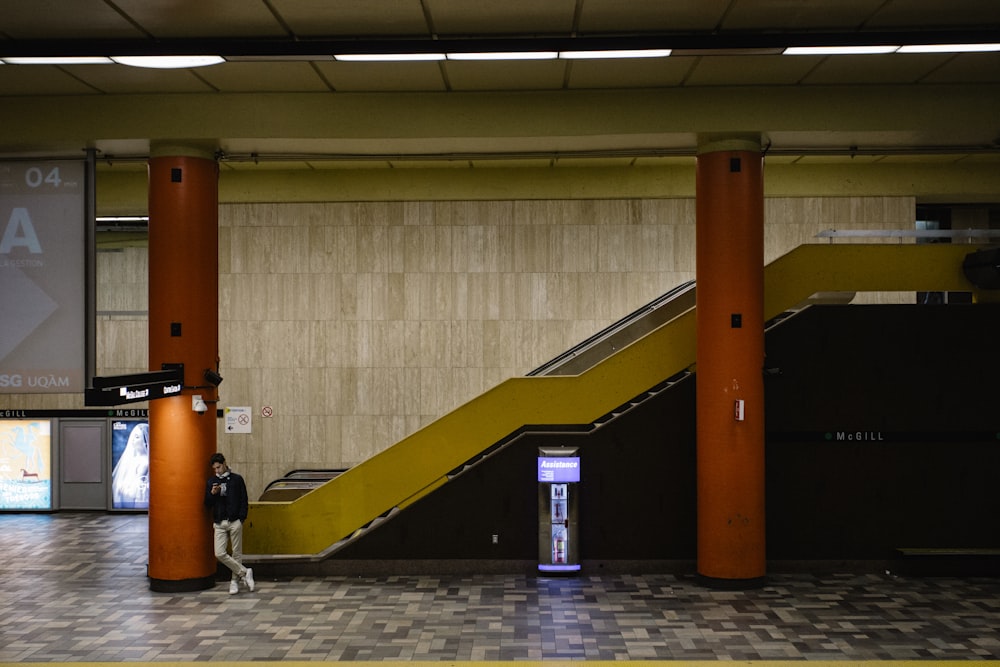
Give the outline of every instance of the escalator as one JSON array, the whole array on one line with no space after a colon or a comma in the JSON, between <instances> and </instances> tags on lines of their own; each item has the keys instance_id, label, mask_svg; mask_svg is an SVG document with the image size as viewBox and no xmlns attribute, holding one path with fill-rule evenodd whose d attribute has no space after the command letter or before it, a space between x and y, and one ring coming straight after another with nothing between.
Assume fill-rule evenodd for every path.
<instances>
[{"instance_id":1,"label":"escalator","mask_svg":"<svg viewBox=\"0 0 1000 667\"><path fill-rule=\"evenodd\" d=\"M323 560L528 432L565 430L571 432L598 428L624 415L646 399L682 381L694 371L696 337L693 283L675 289L524 377L509 379L361 464L311 488L292 500L254 502L243 543L249 560ZM807 303L816 294L861 291L968 291L986 299L961 273L962 258L974 247L943 245L804 245L765 267L765 322Z\"/></svg>"},{"instance_id":2,"label":"escalator","mask_svg":"<svg viewBox=\"0 0 1000 667\"><path fill-rule=\"evenodd\" d=\"M258 501L273 502L292 501L321 486L343 473L346 469L321 469L317 470L293 470L287 473L281 478L270 482L261 495Z\"/></svg>"}]
</instances>

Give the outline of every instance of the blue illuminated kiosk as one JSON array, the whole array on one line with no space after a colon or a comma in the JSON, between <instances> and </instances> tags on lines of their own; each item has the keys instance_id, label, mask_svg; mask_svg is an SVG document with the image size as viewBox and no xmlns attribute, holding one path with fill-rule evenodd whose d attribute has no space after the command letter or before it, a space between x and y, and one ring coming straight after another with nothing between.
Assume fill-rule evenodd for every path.
<instances>
[{"instance_id":1,"label":"blue illuminated kiosk","mask_svg":"<svg viewBox=\"0 0 1000 667\"><path fill-rule=\"evenodd\" d=\"M577 487L580 480L580 460L575 447L539 447L537 477L539 484L539 572L551 574L575 573L580 571L579 538L577 509L578 491Z\"/></svg>"}]
</instances>

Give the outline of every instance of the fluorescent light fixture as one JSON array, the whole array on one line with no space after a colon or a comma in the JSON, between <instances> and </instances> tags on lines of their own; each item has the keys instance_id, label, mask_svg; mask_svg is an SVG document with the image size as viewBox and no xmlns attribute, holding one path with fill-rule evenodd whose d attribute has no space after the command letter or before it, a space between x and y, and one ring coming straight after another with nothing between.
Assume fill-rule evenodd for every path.
<instances>
[{"instance_id":1,"label":"fluorescent light fixture","mask_svg":"<svg viewBox=\"0 0 1000 667\"><path fill-rule=\"evenodd\" d=\"M136 222L148 222L148 216L138 215L133 216L100 216L96 217L96 222L111 223Z\"/></svg>"},{"instance_id":2,"label":"fluorescent light fixture","mask_svg":"<svg viewBox=\"0 0 1000 667\"><path fill-rule=\"evenodd\" d=\"M116 63L135 67L161 69L178 69L208 66L226 62L221 56L202 55L204 56L125 56L112 58Z\"/></svg>"},{"instance_id":3,"label":"fluorescent light fixture","mask_svg":"<svg viewBox=\"0 0 1000 667\"><path fill-rule=\"evenodd\" d=\"M605 59L648 58L659 58L671 56L671 49L640 49L638 50L606 50L584 51L561 51L558 56L563 59Z\"/></svg>"},{"instance_id":4,"label":"fluorescent light fixture","mask_svg":"<svg viewBox=\"0 0 1000 667\"><path fill-rule=\"evenodd\" d=\"M110 64L113 62L108 57L100 56L56 56L54 57L8 57L2 59L4 63L14 65L68 65L91 64Z\"/></svg>"},{"instance_id":5,"label":"fluorescent light fixture","mask_svg":"<svg viewBox=\"0 0 1000 667\"><path fill-rule=\"evenodd\" d=\"M975 44L938 44L916 45L905 45L900 47L898 53L948 53L971 52L989 52L1000 51L1000 43L979 43Z\"/></svg>"},{"instance_id":6,"label":"fluorescent light fixture","mask_svg":"<svg viewBox=\"0 0 1000 667\"><path fill-rule=\"evenodd\" d=\"M529 51L527 52L473 52L447 53L447 60L463 60L467 61L480 60L546 60L555 59L559 56L557 51Z\"/></svg>"},{"instance_id":7,"label":"fluorescent light fixture","mask_svg":"<svg viewBox=\"0 0 1000 667\"><path fill-rule=\"evenodd\" d=\"M431 61L438 61L445 60L446 57L444 53L387 53L385 54L337 54L333 56L337 61L366 62L408 62Z\"/></svg>"},{"instance_id":8,"label":"fluorescent light fixture","mask_svg":"<svg viewBox=\"0 0 1000 667\"><path fill-rule=\"evenodd\" d=\"M786 48L783 52L784 55L850 55L881 54L894 53L899 49L899 45L852 45L850 46L824 46L790 47Z\"/></svg>"}]
</instances>

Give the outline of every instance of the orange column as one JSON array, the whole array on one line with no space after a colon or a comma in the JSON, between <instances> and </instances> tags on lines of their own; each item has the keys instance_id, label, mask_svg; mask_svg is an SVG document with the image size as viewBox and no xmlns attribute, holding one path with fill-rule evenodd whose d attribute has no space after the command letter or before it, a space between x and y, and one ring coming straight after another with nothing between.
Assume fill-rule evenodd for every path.
<instances>
[{"instance_id":1,"label":"orange column","mask_svg":"<svg viewBox=\"0 0 1000 667\"><path fill-rule=\"evenodd\" d=\"M697 160L696 191L697 367L697 570L706 580L751 583L765 575L764 428L763 363L764 351L763 306L763 163L759 140L734 139L702 142Z\"/></svg>"},{"instance_id":2,"label":"orange column","mask_svg":"<svg viewBox=\"0 0 1000 667\"><path fill-rule=\"evenodd\" d=\"M180 395L149 402L150 442L149 572L151 590L164 592L202 590L214 586L216 567L210 518L203 504L204 487L209 471L209 458L216 450L216 388L204 380L204 369L218 369L218 166L210 152L166 147L154 152L149 162L149 370L160 370L163 363L184 363L184 387ZM192 395L201 395L207 404L208 411L200 414L192 409Z\"/></svg>"}]
</instances>

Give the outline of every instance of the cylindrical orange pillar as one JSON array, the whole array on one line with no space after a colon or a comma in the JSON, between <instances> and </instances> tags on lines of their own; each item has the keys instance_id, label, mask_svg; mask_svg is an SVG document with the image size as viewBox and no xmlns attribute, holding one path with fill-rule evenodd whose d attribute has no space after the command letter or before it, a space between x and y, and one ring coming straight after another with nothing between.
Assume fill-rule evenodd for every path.
<instances>
[{"instance_id":1,"label":"cylindrical orange pillar","mask_svg":"<svg viewBox=\"0 0 1000 667\"><path fill-rule=\"evenodd\" d=\"M149 370L160 370L163 364L184 364L184 387L180 395L151 401L149 410L150 438L149 573L151 590L164 592L202 590L214 586L216 568L210 517L203 503L205 483L210 471L209 458L216 450L216 387L204 379L205 370L218 368L218 166L210 152L165 146L154 151L149 163ZM201 395L207 409L199 413L193 409L193 395Z\"/></svg>"},{"instance_id":2,"label":"cylindrical orange pillar","mask_svg":"<svg viewBox=\"0 0 1000 667\"><path fill-rule=\"evenodd\" d=\"M697 569L702 578L732 583L750 584L766 575L764 475L763 300L763 160L758 139L705 140L699 148L696 179L697 389Z\"/></svg>"}]
</instances>

